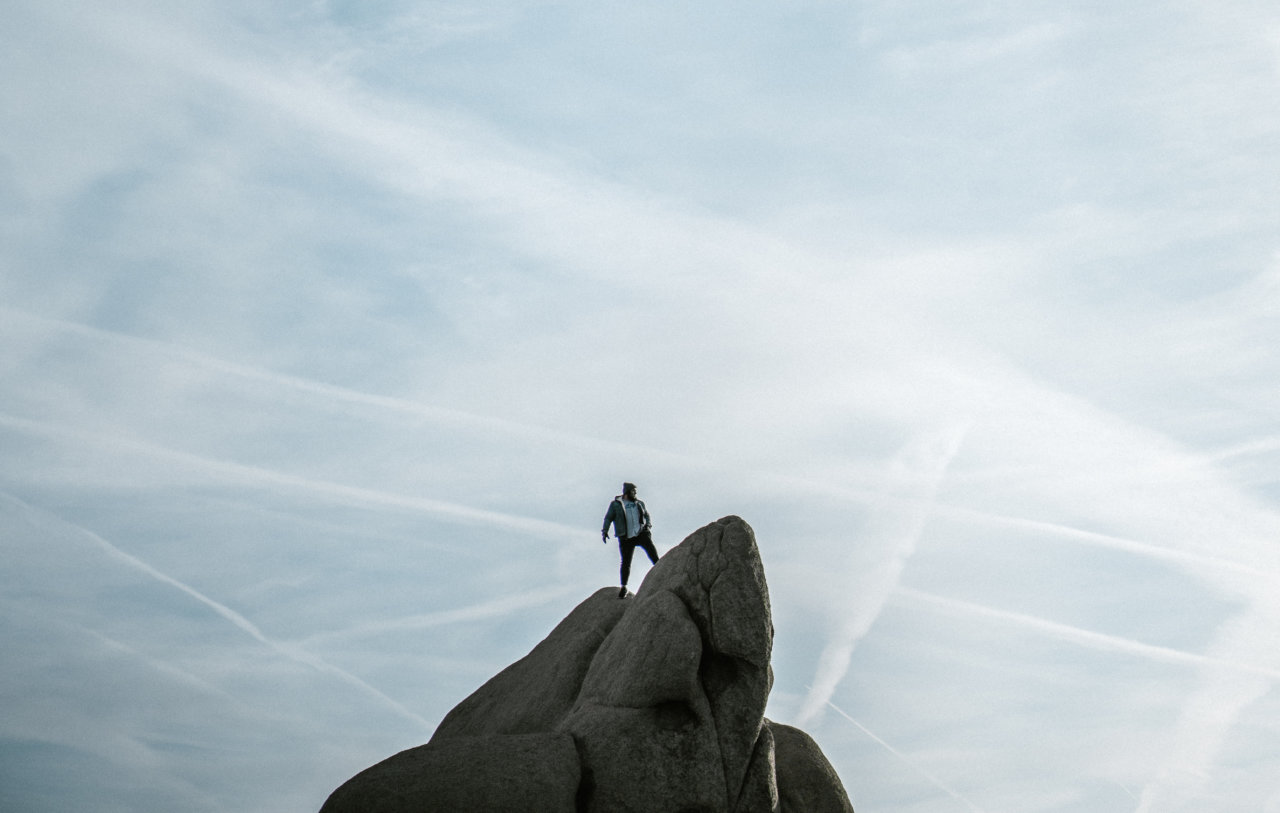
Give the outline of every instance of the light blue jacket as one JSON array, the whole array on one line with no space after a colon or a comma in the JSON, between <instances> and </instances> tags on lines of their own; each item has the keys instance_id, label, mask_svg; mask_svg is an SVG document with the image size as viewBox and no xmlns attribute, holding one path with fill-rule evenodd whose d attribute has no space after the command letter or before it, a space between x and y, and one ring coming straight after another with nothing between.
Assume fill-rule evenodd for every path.
<instances>
[{"instance_id":1,"label":"light blue jacket","mask_svg":"<svg viewBox=\"0 0 1280 813\"><path fill-rule=\"evenodd\" d=\"M615 536L620 540L627 537L627 524L622 495L618 495L611 503L605 516L601 535L607 537L610 526L613 525ZM634 501L639 509L641 520L640 532L651 529L651 520L643 501L638 499Z\"/></svg>"}]
</instances>

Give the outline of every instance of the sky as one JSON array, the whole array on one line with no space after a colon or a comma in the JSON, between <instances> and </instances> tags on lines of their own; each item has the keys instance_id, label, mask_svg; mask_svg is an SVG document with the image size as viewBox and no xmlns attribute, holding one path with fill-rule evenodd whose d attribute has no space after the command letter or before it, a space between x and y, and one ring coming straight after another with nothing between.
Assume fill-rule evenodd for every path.
<instances>
[{"instance_id":1,"label":"sky","mask_svg":"<svg viewBox=\"0 0 1280 813\"><path fill-rule=\"evenodd\" d=\"M0 809L7 811L310 811L357 770L427 740L447 710L538 642L578 602L617 579L617 546L599 544L598 524L624 479L640 486L661 552L715 518L736 513L756 529L777 628L769 718L808 730L837 769L859 813L1280 811L1280 102L1280 10L1269 2L756 2L689 4L387 0L289 3L9 0L0 39L0 708Z\"/></svg>"}]
</instances>

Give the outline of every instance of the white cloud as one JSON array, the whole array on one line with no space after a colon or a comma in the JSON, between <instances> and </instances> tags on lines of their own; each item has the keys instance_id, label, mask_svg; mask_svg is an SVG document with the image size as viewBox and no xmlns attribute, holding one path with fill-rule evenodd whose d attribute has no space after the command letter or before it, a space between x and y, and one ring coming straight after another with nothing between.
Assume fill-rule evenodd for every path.
<instances>
[{"instance_id":1,"label":"white cloud","mask_svg":"<svg viewBox=\"0 0 1280 813\"><path fill-rule=\"evenodd\" d=\"M808 725L828 706L837 687L847 674L856 642L866 635L895 589L930 517L933 502L948 468L961 446L967 427L959 427L915 439L892 460L884 476L886 492L907 504L892 507L887 501L876 504L877 516L871 527L860 536L858 553L835 563L838 590L827 602L832 636L821 653L811 688L798 713L799 724Z\"/></svg>"},{"instance_id":2,"label":"white cloud","mask_svg":"<svg viewBox=\"0 0 1280 813\"><path fill-rule=\"evenodd\" d=\"M1254 597L1252 606L1223 625L1211 646L1210 656L1216 659L1257 658L1263 668L1242 672L1228 664L1207 670L1199 688L1188 697L1170 741L1161 769L1144 788L1137 810L1141 813L1153 811L1192 809L1206 786L1212 783L1225 742L1253 703L1274 690L1280 678L1280 656L1276 655L1280 620L1280 602L1276 592L1277 580Z\"/></svg>"}]
</instances>

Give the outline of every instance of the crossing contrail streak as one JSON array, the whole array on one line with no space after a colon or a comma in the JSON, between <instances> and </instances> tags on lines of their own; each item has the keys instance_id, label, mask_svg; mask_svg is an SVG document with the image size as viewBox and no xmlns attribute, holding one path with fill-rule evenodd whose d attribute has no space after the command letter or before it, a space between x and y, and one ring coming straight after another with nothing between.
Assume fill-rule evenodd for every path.
<instances>
[{"instance_id":1,"label":"crossing contrail streak","mask_svg":"<svg viewBox=\"0 0 1280 813\"><path fill-rule=\"evenodd\" d=\"M145 353L246 380L272 384L282 388L320 397L332 401L410 415L440 424L463 427L477 431L522 437L528 439L629 454L641 453L684 465L706 465L697 458L541 426L389 396L380 395L225 360L166 342L132 336L68 321L39 316L1 305L0 310L6 317L96 342L105 342L132 351Z\"/></svg>"},{"instance_id":2,"label":"crossing contrail streak","mask_svg":"<svg viewBox=\"0 0 1280 813\"><path fill-rule=\"evenodd\" d=\"M899 750L867 728L835 704L828 700L826 704L869 737L910 767L936 787L963 804L974 813L986 813L982 809L927 771Z\"/></svg>"},{"instance_id":3,"label":"crossing contrail streak","mask_svg":"<svg viewBox=\"0 0 1280 813\"><path fill-rule=\"evenodd\" d=\"M75 439L109 449L116 449L174 462L221 478L234 483L248 485L271 485L288 489L321 494L341 503L390 507L443 516L459 521L491 525L551 539L579 541L587 531L573 526L422 497L409 497L378 490L302 477L256 466L209 458L141 441L121 439L33 420L0 414L0 425L38 435Z\"/></svg>"},{"instance_id":4,"label":"crossing contrail streak","mask_svg":"<svg viewBox=\"0 0 1280 813\"><path fill-rule=\"evenodd\" d=\"M543 604L577 592L575 587L561 586L530 591L478 604L426 614L421 614L315 634L297 643L302 646L307 646L355 637L389 632L419 630L498 617Z\"/></svg>"},{"instance_id":5,"label":"crossing contrail streak","mask_svg":"<svg viewBox=\"0 0 1280 813\"><path fill-rule=\"evenodd\" d=\"M1280 680L1280 670L1236 660L1229 660L1141 642L1130 639L1091 631L1028 615L935 595L927 592L899 586L894 596L939 611L983 618L1032 630L1060 640L1097 650L1140 657L1156 661L1200 667L1221 667Z\"/></svg>"},{"instance_id":6,"label":"crossing contrail streak","mask_svg":"<svg viewBox=\"0 0 1280 813\"><path fill-rule=\"evenodd\" d=\"M429 731L433 726L422 717L361 679L295 646L284 645L272 640L247 618L183 582L170 576L137 557L121 549L94 532L28 504L12 495L2 495L32 514L45 514L102 550L113 559L185 594L206 607L256 641L286 658L331 676L368 694L406 719Z\"/></svg>"},{"instance_id":7,"label":"crossing contrail streak","mask_svg":"<svg viewBox=\"0 0 1280 813\"><path fill-rule=\"evenodd\" d=\"M1063 524L982 511L939 503L935 509L939 515L963 521L973 521L1007 528L1051 535L1089 546L1123 551L1157 560L1200 569L1205 568L1257 578L1275 580L1280 574L1222 558L1160 546L1123 537L1086 530Z\"/></svg>"},{"instance_id":8,"label":"crossing contrail streak","mask_svg":"<svg viewBox=\"0 0 1280 813\"><path fill-rule=\"evenodd\" d=\"M1 305L0 310L12 324L25 323L47 331L56 331L153 355L251 381L263 382L335 402L415 416L438 424L582 448L601 449L637 458L642 457L700 471L727 471L723 466L707 459L666 450L634 445L405 399L374 394L220 359L166 342L132 336L64 320L48 318ZM1052 536L1084 545L1115 550L1175 564L1270 580L1280 578L1280 574L1219 557L1163 546L1057 523L984 511L937 501L928 506L936 516ZM820 492L842 500L907 508L923 506L926 501L890 494L876 487L870 473L864 485L835 485L786 474L733 468L732 472L772 486L811 493ZM450 513L449 504L421 499L412 507L404 497L391 502L437 513ZM358 496L388 505L386 499L373 498L378 492L366 491ZM237 465L204 459L207 464L225 466ZM462 516L469 510L455 505L457 515ZM27 419L13 417L8 420L11 425ZM325 488L319 481L309 481L309 486ZM1268 447L1277 441L1272 437L1261 444ZM287 475L276 475L275 480L283 484ZM347 489L345 495L354 498L358 492ZM301 477L292 479L293 485L302 485ZM165 449L170 456L183 454ZM261 473L267 470L243 467ZM39 421L28 421L34 427Z\"/></svg>"}]
</instances>

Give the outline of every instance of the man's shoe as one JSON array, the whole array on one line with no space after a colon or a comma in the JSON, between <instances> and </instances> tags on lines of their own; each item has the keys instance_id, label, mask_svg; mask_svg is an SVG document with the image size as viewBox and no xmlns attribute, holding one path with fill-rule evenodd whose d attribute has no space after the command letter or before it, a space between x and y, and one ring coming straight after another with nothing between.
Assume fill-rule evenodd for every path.
<instances>
[{"instance_id":1,"label":"man's shoe","mask_svg":"<svg viewBox=\"0 0 1280 813\"><path fill-rule=\"evenodd\" d=\"M627 589L624 585L619 592L619 599L627 597Z\"/></svg>"}]
</instances>

